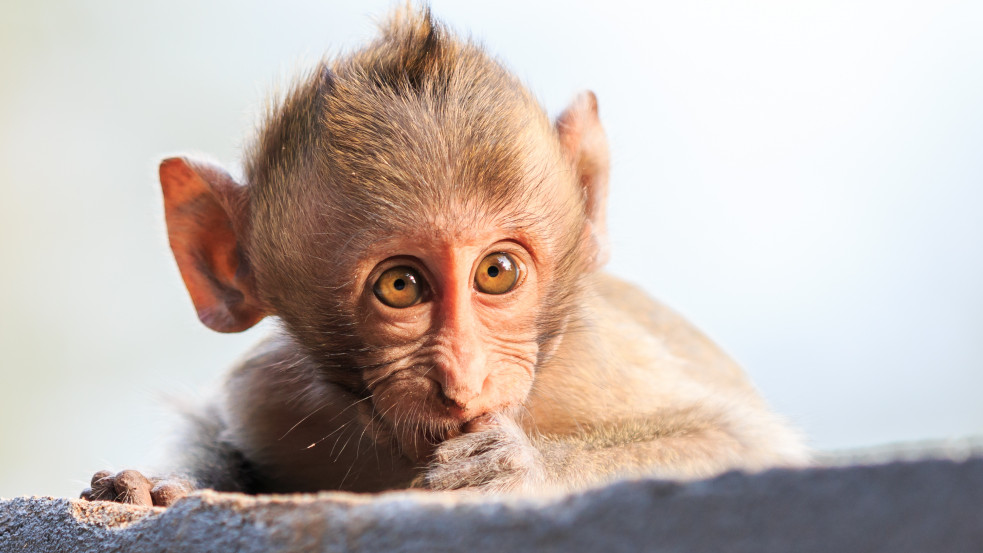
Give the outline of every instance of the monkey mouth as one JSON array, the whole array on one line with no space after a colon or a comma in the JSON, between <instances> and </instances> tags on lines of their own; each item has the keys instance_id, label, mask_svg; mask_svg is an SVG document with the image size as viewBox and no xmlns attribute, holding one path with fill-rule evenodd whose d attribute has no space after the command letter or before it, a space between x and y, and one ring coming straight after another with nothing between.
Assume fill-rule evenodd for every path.
<instances>
[{"instance_id":1,"label":"monkey mouth","mask_svg":"<svg viewBox=\"0 0 983 553\"><path fill-rule=\"evenodd\" d=\"M443 406L444 414L450 420L452 424L463 427L471 421L486 415L484 411L476 411L450 404L445 403Z\"/></svg>"},{"instance_id":2,"label":"monkey mouth","mask_svg":"<svg viewBox=\"0 0 983 553\"><path fill-rule=\"evenodd\" d=\"M481 432L496 424L494 420L495 412L484 412L465 419L446 419L444 424L438 427L433 425L421 422L425 426L418 426L405 432L395 433L394 437L401 452L415 463L425 463L432 459L436 450L442 443L469 433Z\"/></svg>"},{"instance_id":3,"label":"monkey mouth","mask_svg":"<svg viewBox=\"0 0 983 553\"><path fill-rule=\"evenodd\" d=\"M375 439L389 441L401 455L416 463L427 463L442 443L469 433L485 429L494 413L507 410L510 404L497 406L490 410L488 405L463 406L444 401L434 394L413 394L414 390L383 389L374 389L370 419L374 421ZM423 405L414 407L413 402Z\"/></svg>"},{"instance_id":4,"label":"monkey mouth","mask_svg":"<svg viewBox=\"0 0 983 553\"><path fill-rule=\"evenodd\" d=\"M426 428L421 428L414 431L399 432L394 437L398 447L404 456L416 463L425 463L429 461L438 447L446 440L459 436L464 433L459 429L447 429L441 432L434 432Z\"/></svg>"}]
</instances>

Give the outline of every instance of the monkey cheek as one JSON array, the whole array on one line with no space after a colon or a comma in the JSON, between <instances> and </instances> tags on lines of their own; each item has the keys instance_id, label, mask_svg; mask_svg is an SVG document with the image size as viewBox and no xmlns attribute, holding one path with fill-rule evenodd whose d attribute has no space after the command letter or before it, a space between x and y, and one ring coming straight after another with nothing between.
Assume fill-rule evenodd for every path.
<instances>
[{"instance_id":1,"label":"monkey cheek","mask_svg":"<svg viewBox=\"0 0 983 553\"><path fill-rule=\"evenodd\" d=\"M432 457L438 446L438 444L428 442L414 439L404 440L404 444L401 448L403 455L417 465L423 465Z\"/></svg>"},{"instance_id":2,"label":"monkey cheek","mask_svg":"<svg viewBox=\"0 0 983 553\"><path fill-rule=\"evenodd\" d=\"M431 403L428 399L408 397L402 401L380 401L374 406L376 412L382 414L374 417L371 425L377 438L394 445L401 455L415 464L426 463L436 448L454 429L440 413L437 409L425 407Z\"/></svg>"},{"instance_id":3,"label":"monkey cheek","mask_svg":"<svg viewBox=\"0 0 983 553\"><path fill-rule=\"evenodd\" d=\"M406 424L401 422L399 432L393 436L401 454L415 464L421 466L429 462L433 457L438 447L444 442L462 435L463 433L459 427L448 426L442 429L433 430L433 426L428 427L427 421L421 421L416 424Z\"/></svg>"}]
</instances>

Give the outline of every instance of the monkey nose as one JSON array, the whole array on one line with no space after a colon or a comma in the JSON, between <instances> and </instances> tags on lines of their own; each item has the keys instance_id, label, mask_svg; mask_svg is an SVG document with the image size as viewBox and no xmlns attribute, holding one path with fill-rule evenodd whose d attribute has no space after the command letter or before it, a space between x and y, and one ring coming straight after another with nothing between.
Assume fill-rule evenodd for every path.
<instances>
[{"instance_id":1,"label":"monkey nose","mask_svg":"<svg viewBox=\"0 0 983 553\"><path fill-rule=\"evenodd\" d=\"M462 410L466 410L468 402L468 400L463 400L458 397L452 397L446 394L448 393L442 391L441 398L445 406Z\"/></svg>"},{"instance_id":2,"label":"monkey nose","mask_svg":"<svg viewBox=\"0 0 983 553\"><path fill-rule=\"evenodd\" d=\"M441 399L451 416L458 418L466 417L469 412L469 407L473 407L473 402L480 394L480 392L465 388L455 388L451 389L445 388L441 388Z\"/></svg>"},{"instance_id":3,"label":"monkey nose","mask_svg":"<svg viewBox=\"0 0 983 553\"><path fill-rule=\"evenodd\" d=\"M439 365L429 375L439 387L440 400L448 410L448 414L455 418L459 418L474 414L479 405L490 375L490 370L485 365L482 359L474 359L464 363L450 363L446 365Z\"/></svg>"}]
</instances>

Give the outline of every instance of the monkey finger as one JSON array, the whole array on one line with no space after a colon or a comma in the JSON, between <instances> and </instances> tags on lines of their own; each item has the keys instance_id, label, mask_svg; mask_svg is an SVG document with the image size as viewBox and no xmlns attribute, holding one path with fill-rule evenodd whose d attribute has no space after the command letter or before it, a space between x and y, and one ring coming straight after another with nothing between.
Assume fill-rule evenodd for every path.
<instances>
[{"instance_id":1,"label":"monkey finger","mask_svg":"<svg viewBox=\"0 0 983 553\"><path fill-rule=\"evenodd\" d=\"M458 438L444 442L435 452L432 457L436 464L446 464L461 460L480 456L496 448L498 440L491 432L466 434Z\"/></svg>"},{"instance_id":2,"label":"monkey finger","mask_svg":"<svg viewBox=\"0 0 983 553\"><path fill-rule=\"evenodd\" d=\"M138 471L132 470L126 470L119 473L115 476L114 488L116 492L116 502L145 506L153 506L153 502L151 498L151 493L152 485L151 481Z\"/></svg>"},{"instance_id":3,"label":"monkey finger","mask_svg":"<svg viewBox=\"0 0 983 553\"><path fill-rule=\"evenodd\" d=\"M188 482L181 480L175 480L160 480L150 491L151 498L154 506L167 507L188 494L192 490L192 486Z\"/></svg>"},{"instance_id":4,"label":"monkey finger","mask_svg":"<svg viewBox=\"0 0 983 553\"><path fill-rule=\"evenodd\" d=\"M90 481L90 486L96 487L104 484L107 480L107 479L111 481L112 477L112 473L107 470L101 470L94 473Z\"/></svg>"},{"instance_id":5,"label":"monkey finger","mask_svg":"<svg viewBox=\"0 0 983 553\"><path fill-rule=\"evenodd\" d=\"M97 472L92 476L89 487L84 490L80 496L82 498L91 501L114 501L116 497L116 493L114 487L114 476L108 471L104 470Z\"/></svg>"},{"instance_id":6,"label":"monkey finger","mask_svg":"<svg viewBox=\"0 0 983 553\"><path fill-rule=\"evenodd\" d=\"M114 481L110 478L101 482L99 486L86 487L81 497L90 501L115 501L117 496L114 487Z\"/></svg>"},{"instance_id":7,"label":"monkey finger","mask_svg":"<svg viewBox=\"0 0 983 553\"><path fill-rule=\"evenodd\" d=\"M488 481L493 475L487 464L480 459L475 459L448 465L439 465L431 468L424 478L426 487L432 490L453 490L480 486Z\"/></svg>"}]
</instances>

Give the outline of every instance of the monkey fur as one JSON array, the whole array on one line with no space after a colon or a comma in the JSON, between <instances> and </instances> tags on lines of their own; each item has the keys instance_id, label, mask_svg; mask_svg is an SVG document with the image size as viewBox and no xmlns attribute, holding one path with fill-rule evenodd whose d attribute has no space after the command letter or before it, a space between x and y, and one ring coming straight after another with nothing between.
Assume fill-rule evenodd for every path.
<instances>
[{"instance_id":1,"label":"monkey fur","mask_svg":"<svg viewBox=\"0 0 983 553\"><path fill-rule=\"evenodd\" d=\"M195 487L255 493L336 490L368 492L415 487L435 490L468 489L487 492L573 490L632 475L691 480L734 469L751 470L804 464L809 456L797 433L769 410L737 365L687 322L634 287L600 272L607 256L605 211L609 156L594 94L584 92L553 122L518 79L474 43L456 37L424 9L405 8L392 14L373 43L348 55L320 63L272 105L244 159L244 178L238 182L217 164L185 157L166 158L159 166L170 244L200 320L215 331L238 332L271 315L279 320L279 330L249 353L228 375L218 399L190 417L190 430L176 462L176 479L148 479L134 471L97 473L83 497L166 506Z\"/></svg>"}]
</instances>

